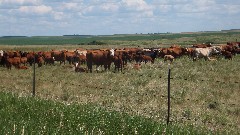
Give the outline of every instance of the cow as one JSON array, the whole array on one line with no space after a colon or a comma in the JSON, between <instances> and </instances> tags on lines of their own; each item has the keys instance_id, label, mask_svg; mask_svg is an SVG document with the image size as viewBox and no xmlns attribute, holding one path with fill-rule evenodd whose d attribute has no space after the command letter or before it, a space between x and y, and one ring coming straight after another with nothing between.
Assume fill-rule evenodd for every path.
<instances>
[{"instance_id":1,"label":"cow","mask_svg":"<svg viewBox=\"0 0 240 135\"><path fill-rule=\"evenodd\" d=\"M199 58L204 58L206 60L210 60L209 56L212 56L214 54L218 54L222 51L218 49L221 49L218 47L212 46L214 47L202 48L195 48L193 52L193 59L194 61Z\"/></svg>"},{"instance_id":2,"label":"cow","mask_svg":"<svg viewBox=\"0 0 240 135\"><path fill-rule=\"evenodd\" d=\"M174 58L174 56L170 55L165 55L164 58L164 62L165 62L169 60L171 64L173 62Z\"/></svg>"},{"instance_id":3,"label":"cow","mask_svg":"<svg viewBox=\"0 0 240 135\"><path fill-rule=\"evenodd\" d=\"M133 69L138 70L142 69L141 68L141 64L140 63L136 63L133 65Z\"/></svg>"},{"instance_id":4,"label":"cow","mask_svg":"<svg viewBox=\"0 0 240 135\"><path fill-rule=\"evenodd\" d=\"M97 73L99 70L99 66L102 66L103 65L106 72L107 69L110 70L110 68L114 54L114 49L107 49L109 50L104 51L106 50L97 50L93 51L89 50L88 51L86 55L87 61L87 65L88 69L92 74L92 65L95 64L96 66Z\"/></svg>"},{"instance_id":5,"label":"cow","mask_svg":"<svg viewBox=\"0 0 240 135\"><path fill-rule=\"evenodd\" d=\"M123 48L123 51L124 49L127 53L126 57L129 62L130 62L135 59L136 61L135 56L141 52L142 52L142 49L138 48Z\"/></svg>"},{"instance_id":6,"label":"cow","mask_svg":"<svg viewBox=\"0 0 240 135\"><path fill-rule=\"evenodd\" d=\"M5 61L4 52L3 50L0 50L0 65L3 66L5 65Z\"/></svg>"},{"instance_id":7,"label":"cow","mask_svg":"<svg viewBox=\"0 0 240 135\"><path fill-rule=\"evenodd\" d=\"M42 66L45 62L43 56L38 56L37 61L38 67L42 67ZM54 61L53 60L53 62L54 62Z\"/></svg>"},{"instance_id":8,"label":"cow","mask_svg":"<svg viewBox=\"0 0 240 135\"><path fill-rule=\"evenodd\" d=\"M233 60L232 59L233 56L231 52L223 50L222 52L221 50L221 52L225 59Z\"/></svg>"},{"instance_id":9,"label":"cow","mask_svg":"<svg viewBox=\"0 0 240 135\"><path fill-rule=\"evenodd\" d=\"M119 71L120 69L122 73L123 64L122 55L123 54L117 54L119 55L115 55L113 58L114 65L115 67L115 71L118 70Z\"/></svg>"},{"instance_id":10,"label":"cow","mask_svg":"<svg viewBox=\"0 0 240 135\"><path fill-rule=\"evenodd\" d=\"M195 49L195 48L188 47L190 48L186 48L186 52L187 56L191 58L192 56L193 58L193 53Z\"/></svg>"},{"instance_id":11,"label":"cow","mask_svg":"<svg viewBox=\"0 0 240 135\"><path fill-rule=\"evenodd\" d=\"M188 54L188 52L187 48L184 48L179 46L173 45L175 46L171 46L170 48L164 48L160 49L159 56L163 58L164 58L165 55L171 55L175 57L176 58L177 58L183 55Z\"/></svg>"},{"instance_id":12,"label":"cow","mask_svg":"<svg viewBox=\"0 0 240 135\"><path fill-rule=\"evenodd\" d=\"M0 57L3 57L4 51L2 50L0 50Z\"/></svg>"},{"instance_id":13,"label":"cow","mask_svg":"<svg viewBox=\"0 0 240 135\"><path fill-rule=\"evenodd\" d=\"M65 50L59 51L52 50L51 53L51 57L54 57L55 61L59 61L61 66L62 63L64 63L65 66L66 56L66 51Z\"/></svg>"},{"instance_id":14,"label":"cow","mask_svg":"<svg viewBox=\"0 0 240 135\"><path fill-rule=\"evenodd\" d=\"M231 52L234 56L237 52L237 46L229 45L221 45L220 47L222 51L226 51Z\"/></svg>"},{"instance_id":15,"label":"cow","mask_svg":"<svg viewBox=\"0 0 240 135\"><path fill-rule=\"evenodd\" d=\"M51 57L48 56L44 58L44 65L51 64L49 65L54 65L55 58L50 56Z\"/></svg>"},{"instance_id":16,"label":"cow","mask_svg":"<svg viewBox=\"0 0 240 135\"><path fill-rule=\"evenodd\" d=\"M212 45L210 44L194 44L196 45L192 45L192 47L197 48L205 48L212 47Z\"/></svg>"},{"instance_id":17,"label":"cow","mask_svg":"<svg viewBox=\"0 0 240 135\"><path fill-rule=\"evenodd\" d=\"M30 65L31 67L33 63L34 63L35 59L35 52L29 52L26 54L27 60L27 61Z\"/></svg>"},{"instance_id":18,"label":"cow","mask_svg":"<svg viewBox=\"0 0 240 135\"><path fill-rule=\"evenodd\" d=\"M79 48L75 50L76 55L77 54L86 56L87 52L87 50L82 48Z\"/></svg>"},{"instance_id":19,"label":"cow","mask_svg":"<svg viewBox=\"0 0 240 135\"><path fill-rule=\"evenodd\" d=\"M145 64L150 61L152 63L154 63L154 61L151 57L146 55L142 55L142 61L146 62L145 63Z\"/></svg>"},{"instance_id":20,"label":"cow","mask_svg":"<svg viewBox=\"0 0 240 135\"><path fill-rule=\"evenodd\" d=\"M25 67L27 62L27 57L21 57L20 60L22 64L24 64Z\"/></svg>"},{"instance_id":21,"label":"cow","mask_svg":"<svg viewBox=\"0 0 240 135\"><path fill-rule=\"evenodd\" d=\"M30 69L26 66L21 66L17 69Z\"/></svg>"},{"instance_id":22,"label":"cow","mask_svg":"<svg viewBox=\"0 0 240 135\"><path fill-rule=\"evenodd\" d=\"M12 65L16 67L17 68L19 68L21 63L20 58L20 57L9 58L7 57L6 61L6 65L7 69L11 70Z\"/></svg>"},{"instance_id":23,"label":"cow","mask_svg":"<svg viewBox=\"0 0 240 135\"><path fill-rule=\"evenodd\" d=\"M74 63L75 62L76 54L77 53L73 52L67 51L66 54L66 59L69 63L70 65Z\"/></svg>"},{"instance_id":24,"label":"cow","mask_svg":"<svg viewBox=\"0 0 240 135\"><path fill-rule=\"evenodd\" d=\"M75 72L88 72L87 68L85 68L81 67L79 63L77 61L74 66L75 70L74 68Z\"/></svg>"},{"instance_id":25,"label":"cow","mask_svg":"<svg viewBox=\"0 0 240 135\"><path fill-rule=\"evenodd\" d=\"M153 63L154 63L155 59L157 58L159 54L159 50L155 49L155 50L152 48L148 49L143 49L143 52L145 56L150 56L148 57L143 57L143 61L147 62L146 61L147 58L147 61L151 61ZM151 60L150 59L149 57L151 57Z\"/></svg>"},{"instance_id":26,"label":"cow","mask_svg":"<svg viewBox=\"0 0 240 135\"><path fill-rule=\"evenodd\" d=\"M76 54L73 59L74 59L74 62L79 62L81 64L85 64L87 60L85 55L83 54Z\"/></svg>"},{"instance_id":27,"label":"cow","mask_svg":"<svg viewBox=\"0 0 240 135\"><path fill-rule=\"evenodd\" d=\"M168 54L166 55L171 55L175 57L176 58L177 58L185 54L187 54L187 49L186 48L178 47L171 47L173 48L168 48L167 52Z\"/></svg>"}]
</instances>

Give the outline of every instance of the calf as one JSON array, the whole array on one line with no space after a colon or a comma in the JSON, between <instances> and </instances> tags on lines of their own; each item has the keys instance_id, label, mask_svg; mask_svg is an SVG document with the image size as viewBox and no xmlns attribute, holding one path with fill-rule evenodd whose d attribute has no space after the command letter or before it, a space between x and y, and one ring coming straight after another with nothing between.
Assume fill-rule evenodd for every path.
<instances>
[{"instance_id":1,"label":"calf","mask_svg":"<svg viewBox=\"0 0 240 135\"><path fill-rule=\"evenodd\" d=\"M141 68L141 64L139 63L137 63L133 65L133 69L138 70L142 69Z\"/></svg>"},{"instance_id":2,"label":"calf","mask_svg":"<svg viewBox=\"0 0 240 135\"><path fill-rule=\"evenodd\" d=\"M80 67L80 65L81 64L77 63L75 65L75 72L88 72L88 69L86 68Z\"/></svg>"},{"instance_id":3,"label":"calf","mask_svg":"<svg viewBox=\"0 0 240 135\"><path fill-rule=\"evenodd\" d=\"M168 59L170 62L171 63L172 63L174 59L175 58L171 55L165 55L164 58L165 63Z\"/></svg>"},{"instance_id":4,"label":"calf","mask_svg":"<svg viewBox=\"0 0 240 135\"><path fill-rule=\"evenodd\" d=\"M21 66L17 69L28 69L28 67L26 66Z\"/></svg>"},{"instance_id":5,"label":"calf","mask_svg":"<svg viewBox=\"0 0 240 135\"><path fill-rule=\"evenodd\" d=\"M142 55L142 61L146 62L145 63L145 64L149 61L151 61L151 63L154 63L153 59L149 56L145 55Z\"/></svg>"}]
</instances>

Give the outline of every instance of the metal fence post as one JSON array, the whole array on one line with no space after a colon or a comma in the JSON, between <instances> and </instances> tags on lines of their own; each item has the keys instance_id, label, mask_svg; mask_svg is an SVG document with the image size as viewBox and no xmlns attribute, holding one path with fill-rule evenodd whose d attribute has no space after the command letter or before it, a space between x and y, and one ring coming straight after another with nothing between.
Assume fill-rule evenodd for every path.
<instances>
[{"instance_id":1,"label":"metal fence post","mask_svg":"<svg viewBox=\"0 0 240 135\"><path fill-rule=\"evenodd\" d=\"M32 53L34 53L33 66L33 86L32 95L34 98L35 94L35 82L36 84L35 75L36 77L35 70L35 52Z\"/></svg>"},{"instance_id":2,"label":"metal fence post","mask_svg":"<svg viewBox=\"0 0 240 135\"><path fill-rule=\"evenodd\" d=\"M168 68L168 108L167 121L167 126L169 124L170 116L170 80L171 68L169 63Z\"/></svg>"}]
</instances>

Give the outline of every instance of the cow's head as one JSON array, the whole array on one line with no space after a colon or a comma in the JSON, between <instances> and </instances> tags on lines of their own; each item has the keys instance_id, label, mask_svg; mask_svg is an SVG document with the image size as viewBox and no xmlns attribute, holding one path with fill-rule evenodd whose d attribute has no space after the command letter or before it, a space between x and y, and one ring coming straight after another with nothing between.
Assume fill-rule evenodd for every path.
<instances>
[{"instance_id":1,"label":"cow's head","mask_svg":"<svg viewBox=\"0 0 240 135\"><path fill-rule=\"evenodd\" d=\"M214 46L213 48L212 46L212 53L215 54L220 54L221 52L221 48L219 47Z\"/></svg>"},{"instance_id":2,"label":"cow's head","mask_svg":"<svg viewBox=\"0 0 240 135\"><path fill-rule=\"evenodd\" d=\"M110 52L110 56L114 56L114 49L110 49L109 52Z\"/></svg>"},{"instance_id":3,"label":"cow's head","mask_svg":"<svg viewBox=\"0 0 240 135\"><path fill-rule=\"evenodd\" d=\"M4 52L3 50L0 50L0 56L3 56Z\"/></svg>"}]
</instances>

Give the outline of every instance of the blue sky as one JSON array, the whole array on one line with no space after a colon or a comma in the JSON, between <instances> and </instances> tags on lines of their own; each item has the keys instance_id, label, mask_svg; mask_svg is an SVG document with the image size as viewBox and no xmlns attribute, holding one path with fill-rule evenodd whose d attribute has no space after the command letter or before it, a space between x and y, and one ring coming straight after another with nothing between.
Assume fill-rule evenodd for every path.
<instances>
[{"instance_id":1,"label":"blue sky","mask_svg":"<svg viewBox=\"0 0 240 135\"><path fill-rule=\"evenodd\" d=\"M42 36L49 36L69 34L89 34L93 35L116 34L123 34L169 32L209 31L213 30L213 31L225 29L240 29L240 0L0 0L0 36L11 35Z\"/></svg>"}]
</instances>

